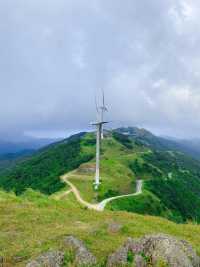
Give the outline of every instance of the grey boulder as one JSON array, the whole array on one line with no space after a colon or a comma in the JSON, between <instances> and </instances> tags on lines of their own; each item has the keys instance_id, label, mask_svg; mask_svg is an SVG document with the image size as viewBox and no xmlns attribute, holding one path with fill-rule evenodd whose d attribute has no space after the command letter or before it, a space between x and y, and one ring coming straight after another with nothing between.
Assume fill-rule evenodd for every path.
<instances>
[{"instance_id":1,"label":"grey boulder","mask_svg":"<svg viewBox=\"0 0 200 267\"><path fill-rule=\"evenodd\" d=\"M76 265L74 266L92 266L96 264L97 262L97 261L94 255L87 249L83 243L83 242L72 236L69 236L64 238L64 244L66 248L72 250L74 254L75 258L74 264Z\"/></svg>"},{"instance_id":2,"label":"grey boulder","mask_svg":"<svg viewBox=\"0 0 200 267\"><path fill-rule=\"evenodd\" d=\"M136 239L128 238L124 245L111 255L108 258L107 267L113 267L126 265L128 262L128 254L132 252L133 258L133 262L134 266L139 267L146 267L150 265L153 266L158 266L158 264L166 264L166 266L175 267L200 267L200 259L189 243L183 240L179 240L171 236L162 234L155 235L146 236L140 239Z\"/></svg>"},{"instance_id":3,"label":"grey boulder","mask_svg":"<svg viewBox=\"0 0 200 267\"><path fill-rule=\"evenodd\" d=\"M30 262L25 266L27 267L61 267L63 265L64 261L64 253L60 251L52 251L41 255L36 259Z\"/></svg>"}]
</instances>

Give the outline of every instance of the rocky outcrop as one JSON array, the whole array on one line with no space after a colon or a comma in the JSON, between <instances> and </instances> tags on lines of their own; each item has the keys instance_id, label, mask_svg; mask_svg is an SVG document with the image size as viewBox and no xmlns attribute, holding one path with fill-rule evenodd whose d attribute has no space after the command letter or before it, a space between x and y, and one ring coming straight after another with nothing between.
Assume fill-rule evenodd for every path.
<instances>
[{"instance_id":1,"label":"rocky outcrop","mask_svg":"<svg viewBox=\"0 0 200 267\"><path fill-rule=\"evenodd\" d=\"M127 266L142 267L156 267L160 266L165 267L200 267L200 259L193 249L186 241L180 240L168 235L161 234L151 235L138 239L128 238L125 244L107 258L107 267ZM97 266L97 261L93 254L86 248L82 241L72 236L65 237L63 246L64 252L58 251L53 251L43 254L33 261L29 262L25 267L59 267L63 266L65 256L69 253L70 257L68 263L72 264L72 266L81 267L88 267ZM4 259L0 257L0 267L1 267Z\"/></svg>"},{"instance_id":2,"label":"rocky outcrop","mask_svg":"<svg viewBox=\"0 0 200 267\"><path fill-rule=\"evenodd\" d=\"M129 255L132 254L132 259L134 266L138 267L157 266L162 263L162 266L181 267L200 267L200 259L196 253L193 249L186 241L178 240L173 237L167 235L161 234L156 235L146 236L140 239L133 239L129 238L121 248L108 257L107 267L114 267L118 266L125 265L129 262Z\"/></svg>"},{"instance_id":3,"label":"rocky outcrop","mask_svg":"<svg viewBox=\"0 0 200 267\"><path fill-rule=\"evenodd\" d=\"M128 257L128 250L127 246L123 246L121 247L115 252L108 257L107 266L108 267L122 266L128 263L127 259Z\"/></svg>"},{"instance_id":4,"label":"rocky outcrop","mask_svg":"<svg viewBox=\"0 0 200 267\"><path fill-rule=\"evenodd\" d=\"M108 225L108 232L111 233L117 233L121 230L122 226L121 224L114 222L110 222Z\"/></svg>"},{"instance_id":5,"label":"rocky outcrop","mask_svg":"<svg viewBox=\"0 0 200 267\"><path fill-rule=\"evenodd\" d=\"M72 250L74 253L75 260L74 261L75 266L86 266L88 267L96 264L96 259L92 253L86 248L82 241L79 240L72 236L69 236L64 238L64 244L66 248Z\"/></svg>"},{"instance_id":6,"label":"rocky outcrop","mask_svg":"<svg viewBox=\"0 0 200 267\"><path fill-rule=\"evenodd\" d=\"M50 252L46 252L48 253L43 254L36 259L30 262L25 266L27 267L61 267L63 265L64 261L64 253L60 251L52 251Z\"/></svg>"},{"instance_id":7,"label":"rocky outcrop","mask_svg":"<svg viewBox=\"0 0 200 267\"><path fill-rule=\"evenodd\" d=\"M64 261L65 257L65 253L71 253L72 251L73 257L68 261L71 261L67 263L72 263L73 265L74 266L79 267L79 266L83 267L87 267L95 265L97 263L96 259L88 249L84 246L83 242L79 240L72 236L68 236L64 238L64 252L58 251L52 251L41 255L36 259L32 261L31 261L25 266L28 267L59 267L63 266Z\"/></svg>"}]
</instances>

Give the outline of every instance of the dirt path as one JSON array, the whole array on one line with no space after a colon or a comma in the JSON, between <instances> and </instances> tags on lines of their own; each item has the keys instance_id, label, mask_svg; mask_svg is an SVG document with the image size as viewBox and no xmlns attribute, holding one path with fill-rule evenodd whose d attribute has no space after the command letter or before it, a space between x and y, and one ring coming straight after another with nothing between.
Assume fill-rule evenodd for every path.
<instances>
[{"instance_id":1,"label":"dirt path","mask_svg":"<svg viewBox=\"0 0 200 267\"><path fill-rule=\"evenodd\" d=\"M82 198L79 191L74 184L69 181L68 178L70 177L70 173L69 173L62 176L61 175L61 180L63 181L70 186L71 190L69 190L65 193L69 192L68 193L72 191L74 194L78 202L89 209L95 210L98 211L103 211L108 203L116 199L124 198L126 197L135 196L141 194L142 192L143 181L141 180L137 180L136 183L136 192L131 194L117 196L115 197L108 198L99 203L95 204L90 203L86 201L83 199Z\"/></svg>"},{"instance_id":2,"label":"dirt path","mask_svg":"<svg viewBox=\"0 0 200 267\"><path fill-rule=\"evenodd\" d=\"M115 197L108 198L104 200L98 204L100 209L101 210L103 211L107 204L112 201L118 199L132 196L136 196L142 193L142 189L143 181L141 180L137 180L136 183L136 192L131 194L117 196Z\"/></svg>"},{"instance_id":3,"label":"dirt path","mask_svg":"<svg viewBox=\"0 0 200 267\"><path fill-rule=\"evenodd\" d=\"M56 200L60 200L64 198L70 193L72 192L72 189L69 189L69 190L59 193L61 194L56 194L53 198Z\"/></svg>"}]
</instances>

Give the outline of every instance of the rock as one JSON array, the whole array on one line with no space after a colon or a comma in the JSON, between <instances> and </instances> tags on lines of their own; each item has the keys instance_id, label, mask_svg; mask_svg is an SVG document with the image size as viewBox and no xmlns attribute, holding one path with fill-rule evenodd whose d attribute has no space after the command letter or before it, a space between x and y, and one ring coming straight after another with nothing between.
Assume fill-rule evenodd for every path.
<instances>
[{"instance_id":1,"label":"rock","mask_svg":"<svg viewBox=\"0 0 200 267\"><path fill-rule=\"evenodd\" d=\"M115 252L108 257L107 264L106 266L109 267L123 266L123 265L127 264L128 251L128 247L127 246L123 246L121 247Z\"/></svg>"},{"instance_id":2,"label":"rock","mask_svg":"<svg viewBox=\"0 0 200 267\"><path fill-rule=\"evenodd\" d=\"M75 260L74 262L76 266L91 266L96 264L97 263L96 259L92 253L86 248L82 241L79 240L72 236L67 236L69 237L65 237L64 241L64 245L69 249L73 251L75 255Z\"/></svg>"},{"instance_id":3,"label":"rock","mask_svg":"<svg viewBox=\"0 0 200 267\"><path fill-rule=\"evenodd\" d=\"M140 255L136 255L134 258L134 266L137 267L146 267L146 263L144 258Z\"/></svg>"},{"instance_id":4,"label":"rock","mask_svg":"<svg viewBox=\"0 0 200 267\"><path fill-rule=\"evenodd\" d=\"M114 222L112 222L108 224L108 231L111 233L117 233L121 230L122 226L121 224Z\"/></svg>"},{"instance_id":5,"label":"rock","mask_svg":"<svg viewBox=\"0 0 200 267\"><path fill-rule=\"evenodd\" d=\"M64 253L60 251L52 251L50 252L46 252L48 253L43 254L36 259L30 262L25 266L27 267L61 267L63 265L64 261Z\"/></svg>"},{"instance_id":6,"label":"rock","mask_svg":"<svg viewBox=\"0 0 200 267\"><path fill-rule=\"evenodd\" d=\"M160 261L165 263L170 266L177 267L199 267L200 265L200 259L197 255L195 251L193 249L186 241L182 241L178 240L171 236L162 234L157 234L159 235L147 236L145 237L140 240L140 244L142 247L142 251L144 255L152 259L152 264L155 265L159 263Z\"/></svg>"},{"instance_id":7,"label":"rock","mask_svg":"<svg viewBox=\"0 0 200 267\"><path fill-rule=\"evenodd\" d=\"M133 256L133 262L134 266L139 267L147 267L150 263L152 267L153 266L161 266L182 267L200 267L200 259L196 253L193 249L187 242L182 240L178 240L171 236L162 234L152 235L146 236L140 239L136 239L128 238L124 245L118 249L118 250L108 257L107 267L114 267L124 265L128 263L128 256L131 252Z\"/></svg>"}]
</instances>

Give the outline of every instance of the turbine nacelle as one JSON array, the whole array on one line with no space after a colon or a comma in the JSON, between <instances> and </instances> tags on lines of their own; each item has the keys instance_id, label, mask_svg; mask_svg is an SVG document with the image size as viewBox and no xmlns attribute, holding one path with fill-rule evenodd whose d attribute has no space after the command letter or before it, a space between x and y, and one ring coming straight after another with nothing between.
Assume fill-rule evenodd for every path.
<instances>
[{"instance_id":1,"label":"turbine nacelle","mask_svg":"<svg viewBox=\"0 0 200 267\"><path fill-rule=\"evenodd\" d=\"M110 123L106 121L102 121L100 122L92 122L90 123L91 125L96 126L105 124Z\"/></svg>"}]
</instances>

